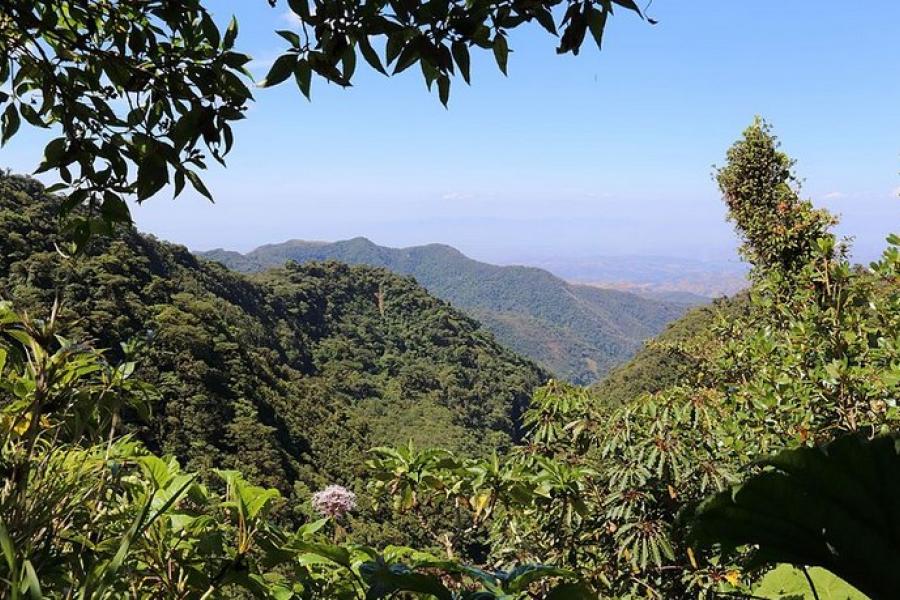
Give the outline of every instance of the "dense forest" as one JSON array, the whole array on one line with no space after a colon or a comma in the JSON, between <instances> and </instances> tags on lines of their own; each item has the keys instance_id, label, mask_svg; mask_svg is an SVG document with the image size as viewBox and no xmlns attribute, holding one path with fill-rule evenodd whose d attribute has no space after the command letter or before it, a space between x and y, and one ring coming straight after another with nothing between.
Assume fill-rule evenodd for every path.
<instances>
[{"instance_id":1,"label":"dense forest","mask_svg":"<svg viewBox=\"0 0 900 600\"><path fill-rule=\"evenodd\" d=\"M290 493L336 481L351 485L361 476L360 456L373 446L404 443L439 444L471 455L485 452L480 448L508 448L520 435L520 416L534 389L547 380L545 372L501 347L476 322L426 293L411 280L377 268L352 267L333 262L285 266L254 281L192 256L187 250L128 230L111 238L98 238L84 255L62 261L55 245L61 244L51 200L35 180L5 174L0 181L0 297L12 300L15 308L41 318L58 297L60 319L72 324L68 334L110 350L110 359L124 359L119 341L134 344L143 356L136 374L157 389L149 418L129 422L151 449L179 456L190 469L237 468L254 480Z\"/></svg>"},{"instance_id":2,"label":"dense forest","mask_svg":"<svg viewBox=\"0 0 900 600\"><path fill-rule=\"evenodd\" d=\"M77 584L106 596L226 597L317 598L608 598L819 597L819 589L841 598L890 598L895 588L882 567L898 548L891 529L898 520L892 485L900 471L896 397L900 379L900 239L892 235L882 260L867 267L851 265L830 230L836 219L798 196L789 160L764 122L756 121L732 148L717 178L753 269L748 293L694 309L603 382L589 389L543 380L543 371L503 349L474 322L400 276L381 269L335 263L287 264L251 279L129 230L91 240L84 253L66 258L52 217L51 200L33 179L3 177L3 296L0 330L3 334L5 459L11 474L3 497L5 577L16 589L60 596ZM52 522L61 532L40 542ZM106 525L87 525L101 515Z\"/></svg>"},{"instance_id":3,"label":"dense forest","mask_svg":"<svg viewBox=\"0 0 900 600\"><path fill-rule=\"evenodd\" d=\"M568 283L545 270L531 267L493 265L471 259L453 247L437 244L406 248L390 248L377 245L364 237L332 243L296 241L262 246L246 254L223 250L214 250L200 254L238 271L253 272L281 265L287 261L305 262L328 260L382 267L394 272L412 276L431 293L451 303L482 323L503 344L543 366L558 377L573 383L588 384L595 382L615 366L630 358L646 341L660 332L665 325L682 314L687 305L681 302L653 300L624 292Z\"/></svg>"},{"instance_id":4,"label":"dense forest","mask_svg":"<svg viewBox=\"0 0 900 600\"><path fill-rule=\"evenodd\" d=\"M200 177L209 158L223 162L250 101L248 57L236 50L237 20L220 26L201 0L126 2L10 0L0 18L0 143L12 138L23 123L60 133L46 146L39 172L53 171L60 181L46 189L32 178L0 176L0 592L3 598L106 599L560 600L697 598L888 600L900 590L900 406L900 235L889 235L882 257L866 266L850 263L848 244L835 236L836 217L803 197L794 164L765 120L757 117L728 150L714 177L751 269L748 292L692 311L596 387L579 387L553 380L541 368L503 348L479 324L408 279L384 269L331 262L291 263L249 278L135 231L126 199L149 200L169 184L211 196ZM400 73L415 64L445 106L456 74L469 82L470 50L488 50L506 73L509 31L531 21L558 38L558 53L577 53L589 32L599 48L612 10L646 17L633 0L415 3L373 0L357 11L345 3L289 1L287 15L298 31L277 31L287 45L256 89L291 81L309 98L312 77L349 87L360 55L375 71Z\"/></svg>"}]
</instances>

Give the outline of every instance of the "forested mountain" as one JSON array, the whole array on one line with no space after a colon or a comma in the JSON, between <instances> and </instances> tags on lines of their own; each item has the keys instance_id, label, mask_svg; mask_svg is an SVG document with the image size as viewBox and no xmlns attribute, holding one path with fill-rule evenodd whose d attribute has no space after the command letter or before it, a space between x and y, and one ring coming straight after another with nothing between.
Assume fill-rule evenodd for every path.
<instances>
[{"instance_id":1,"label":"forested mountain","mask_svg":"<svg viewBox=\"0 0 900 600\"><path fill-rule=\"evenodd\" d=\"M637 399L643 395L656 393L680 382L699 368L694 353L697 347L710 343L710 336L714 336L717 319L734 320L744 315L749 308L749 298L745 292L729 298L719 298L710 304L693 308L680 318L667 325L664 331L650 342L628 361L616 367L605 377L591 388L598 402L606 406L619 406Z\"/></svg>"},{"instance_id":2,"label":"forested mountain","mask_svg":"<svg viewBox=\"0 0 900 600\"><path fill-rule=\"evenodd\" d=\"M518 266L496 266L471 259L452 247L439 244L397 249L377 245L364 237L333 243L298 241L262 246L245 255L225 250L214 250L200 255L242 272L259 271L291 261L302 263L325 260L382 267L395 272L412 276L432 293L462 309L485 325L503 344L543 365L559 377L577 383L593 383L613 367L632 356L645 341L660 332L666 324L684 312L685 303L658 301L619 291L568 283L543 269Z\"/></svg>"},{"instance_id":3,"label":"forested mountain","mask_svg":"<svg viewBox=\"0 0 900 600\"><path fill-rule=\"evenodd\" d=\"M35 180L5 175L0 180L0 299L13 300L15 307L43 317L58 293L62 319L76 323L72 336L91 338L119 359L119 341L137 338L142 346L138 375L158 388L151 419L133 425L150 447L183 458L191 468L203 470L213 466L241 469L251 480L276 487L286 494L333 481L354 484L369 448L382 444L439 444L465 451L507 446L519 436L519 417L534 388L548 377L540 368L499 345L477 322L427 293L411 279L378 268L329 262L275 269L253 280L210 262L199 260L185 249L127 229L120 235L95 239L85 255L63 260L55 245L60 241L52 203Z\"/></svg>"}]
</instances>

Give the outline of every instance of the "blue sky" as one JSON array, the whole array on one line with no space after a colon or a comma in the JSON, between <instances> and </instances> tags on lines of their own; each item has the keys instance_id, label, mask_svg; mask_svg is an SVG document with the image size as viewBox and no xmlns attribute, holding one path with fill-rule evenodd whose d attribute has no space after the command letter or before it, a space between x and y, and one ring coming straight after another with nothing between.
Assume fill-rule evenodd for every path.
<instances>
[{"instance_id":1,"label":"blue sky","mask_svg":"<svg viewBox=\"0 0 900 600\"><path fill-rule=\"evenodd\" d=\"M623 11L610 22L603 53L587 43L580 57L555 55L554 40L537 27L526 27L512 35L509 77L501 76L488 53L473 60L473 87L455 81L448 111L426 89L417 68L391 79L361 68L353 88L346 90L315 81L310 104L290 85L259 91L248 120L240 124L228 169L214 169L206 178L217 200L215 206L197 197L157 197L134 211L141 229L199 250L222 246L240 250L290 238L331 240L363 235L392 246L444 241L486 260L526 260L530 257L634 254L730 258L736 243L711 176L712 166L757 113L772 121L805 182L804 193L844 216L840 233L856 236L857 256L865 261L879 253L887 232L900 230L900 77L900 1L877 0L858 8L836 0L757 0L655 0L648 12L660 22L654 27ZM211 3L221 20L235 13L241 23L240 45L255 57L259 76L284 43L272 31L291 26L283 5L271 10L263 0L221 0ZM28 132L0 151L0 163L22 171L34 169L40 155L40 135Z\"/></svg>"}]
</instances>

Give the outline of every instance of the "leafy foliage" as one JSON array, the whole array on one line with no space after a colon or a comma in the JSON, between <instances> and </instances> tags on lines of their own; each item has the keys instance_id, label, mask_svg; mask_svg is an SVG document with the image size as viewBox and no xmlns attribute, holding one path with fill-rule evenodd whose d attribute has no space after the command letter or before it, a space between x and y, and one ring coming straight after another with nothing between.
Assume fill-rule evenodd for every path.
<instances>
[{"instance_id":1,"label":"leafy foliage","mask_svg":"<svg viewBox=\"0 0 900 600\"><path fill-rule=\"evenodd\" d=\"M138 375L159 390L150 403L152 419L128 409L123 415L125 426L158 453L175 455L191 471L208 472L212 468L240 470L248 480L277 489L291 501L283 516L300 521L308 511L308 493L335 481L361 490L365 451L371 446L431 441L468 455L483 453L485 447L508 448L519 435L519 418L533 389L545 379L542 370L502 348L472 320L431 297L411 281L377 269L327 264L288 267L255 282L194 258L188 251L128 231L114 238L99 238L80 256L63 260L53 246L59 239L52 216L53 203L33 180L8 176L0 181L0 295L12 299L17 308L41 316L59 295L61 318L73 323L72 334L110 348L110 360L125 359L117 340L136 339L143 359ZM383 530L369 512L349 525L362 538L402 542L408 538Z\"/></svg>"},{"instance_id":2,"label":"leafy foliage","mask_svg":"<svg viewBox=\"0 0 900 600\"><path fill-rule=\"evenodd\" d=\"M429 89L436 83L440 101L447 105L451 79L457 73L470 83L470 48L491 50L500 70L506 75L510 50L507 39L508 31L528 22L536 22L553 36L558 34L553 8L566 5L559 27L563 28L557 53L578 53L589 30L599 48L607 21L615 6L641 14L634 0L600 0L588 3L556 0L547 0L537 3L514 3L493 1L425 3L405 3L398 0L382 0L362 6L326 1L289 0L288 5L299 23L298 31L278 31L289 44L289 50L276 59L261 85L266 87L278 84L294 76L302 93L309 98L311 73L340 85L350 85L357 62L357 51L372 68L384 74L397 74L417 64ZM384 59L373 47L372 38L385 40Z\"/></svg>"},{"instance_id":3,"label":"leafy foliage","mask_svg":"<svg viewBox=\"0 0 900 600\"><path fill-rule=\"evenodd\" d=\"M236 49L239 27L234 17L225 27L218 23L203 0L163 0L112 2L101 0L8 0L0 17L0 84L10 84L0 95L0 143L16 135L22 122L41 128L59 128L62 134L47 144L39 170L57 172L69 193L62 205L63 214L84 203L90 208L67 224L76 250L83 247L91 233L131 219L126 197L144 201L172 183L176 197L188 183L207 197L212 197L197 173L205 168L209 156L221 163L234 144L232 123L243 118L251 98L249 56ZM423 3L383 0L362 5L333 0L288 0L288 6L298 22L297 28L277 32L288 44L288 50L275 60L260 87L270 87L291 78L308 98L313 74L333 83L350 86L359 54L375 71L399 73L418 63L429 89L436 83L440 100L447 105L451 78L457 71L469 82L470 47L492 50L501 71L506 72L509 52L508 31L533 20L555 36L558 31L552 9L565 3L559 52L578 52L589 29L598 44L614 5L641 14L633 0L510 2L493 1ZM372 44L380 40L386 45L382 56Z\"/></svg>"},{"instance_id":4,"label":"leafy foliage","mask_svg":"<svg viewBox=\"0 0 900 600\"><path fill-rule=\"evenodd\" d=\"M742 249L746 258L760 269L770 271L775 268L788 272L804 268L817 253L818 240L829 237L828 230L837 220L826 211L814 209L809 201L800 199L797 187L798 181L793 171L794 161L781 151L769 125L759 117L745 130L743 138L728 150L728 165L717 171L716 176L729 210L729 216L745 239Z\"/></svg>"},{"instance_id":5,"label":"leafy foliage","mask_svg":"<svg viewBox=\"0 0 900 600\"><path fill-rule=\"evenodd\" d=\"M150 389L132 379L132 364L110 365L102 354L85 345L74 345L61 336L55 314L45 323L16 314L6 302L0 305L0 348L2 352L2 463L4 475L0 489L0 574L5 596L40 598L217 598L240 597L241 591L259 599L322 598L373 599L394 597L399 593L450 600L471 598L517 600L535 587L571 589L572 572L533 564L491 574L448 560L437 560L421 552L390 546L383 554L365 546L328 543L322 532L328 520L307 523L293 532L280 527L268 516L281 500L278 490L251 485L237 471L217 471L225 485L221 492L202 485L195 474L183 472L175 458L158 458L128 437L118 438L112 428L117 413L109 409L135 402ZM73 429L87 419L101 427Z\"/></svg>"},{"instance_id":6,"label":"leafy foliage","mask_svg":"<svg viewBox=\"0 0 900 600\"><path fill-rule=\"evenodd\" d=\"M245 82L249 57L234 50L238 24L233 21L222 33L203 3L196 0L109 3L94 0L54 1L13 1L6 3L0 22L0 83L9 84L9 91L0 93L3 142L15 135L22 121L40 128L60 128L60 136L48 142L38 172L56 171L70 192L62 205L64 212L85 202L91 207L68 224L76 244L83 245L92 231L131 219L125 199L133 195L139 202L156 194L168 183L174 184L176 196L189 183L204 195L210 195L196 172L206 167L206 153L221 162L233 145L232 122L242 119L252 93Z\"/></svg>"},{"instance_id":7,"label":"leafy foliage","mask_svg":"<svg viewBox=\"0 0 900 600\"><path fill-rule=\"evenodd\" d=\"M787 447L815 445L848 431L867 436L896 429L898 422L896 399L900 380L900 286L896 285L900 264L900 239L893 235L881 260L867 267L852 267L836 248L832 235L814 228L806 234L822 236L803 242L805 262L785 263L777 252L757 261L753 285L747 297L702 309L645 352L635 366L622 368L624 373L655 375L664 364L674 369L660 382L614 382L597 390L618 393L614 402L599 402L583 391L555 384L538 394L523 419L529 427L522 444L503 457L472 462L438 453L405 462L424 465L411 480L391 478L404 471L383 455L373 465L377 491L394 497L396 509L421 512L443 502L470 512L460 523L473 531L471 523L489 531L490 561L527 560L539 556L553 564L573 569L598 592L615 597L710 597L751 594L756 574L740 553L705 552L693 545L678 522L681 512L737 482L742 465ZM781 216L761 203L757 214L746 217L760 228L779 229ZM444 527L443 539L465 539L465 528L461 535ZM779 502L763 494L757 498L769 508Z\"/></svg>"},{"instance_id":8,"label":"leafy foliage","mask_svg":"<svg viewBox=\"0 0 900 600\"><path fill-rule=\"evenodd\" d=\"M900 584L894 571L884 567L896 561L898 550L897 483L900 479L900 443L894 436L865 440L857 436L847 436L820 447L788 450L759 462L763 469L732 489L715 496L700 505L690 522L690 538L698 544L718 543L728 548L751 545L754 549L750 565L765 565L779 562L823 567L875 599L893 597Z\"/></svg>"}]
</instances>

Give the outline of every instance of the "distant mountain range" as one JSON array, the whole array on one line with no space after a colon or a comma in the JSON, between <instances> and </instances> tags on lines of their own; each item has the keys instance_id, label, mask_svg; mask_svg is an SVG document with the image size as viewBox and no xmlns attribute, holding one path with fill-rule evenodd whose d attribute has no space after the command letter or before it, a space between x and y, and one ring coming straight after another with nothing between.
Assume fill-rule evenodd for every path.
<instances>
[{"instance_id":1,"label":"distant mountain range","mask_svg":"<svg viewBox=\"0 0 900 600\"><path fill-rule=\"evenodd\" d=\"M622 291L569 283L544 269L520 266L498 266L472 260L453 247L437 244L405 248L387 248L361 237L332 243L297 240L262 246L246 254L220 249L197 254L241 272L257 272L291 261L300 263L329 260L380 267L413 277L433 294L449 302L480 321L505 345L543 365L560 378L583 384L596 381L612 368L633 356L646 340L658 334L668 323L682 315L688 307L705 301L698 296L686 295L667 300L653 299Z\"/></svg>"},{"instance_id":2,"label":"distant mountain range","mask_svg":"<svg viewBox=\"0 0 900 600\"><path fill-rule=\"evenodd\" d=\"M730 296L747 287L748 265L736 260L721 260L709 261L672 257L640 256L597 256L589 257L536 258L528 260L528 263L548 270L567 281L632 292L649 298L688 303L696 302L697 297L713 298L723 296Z\"/></svg>"}]
</instances>

